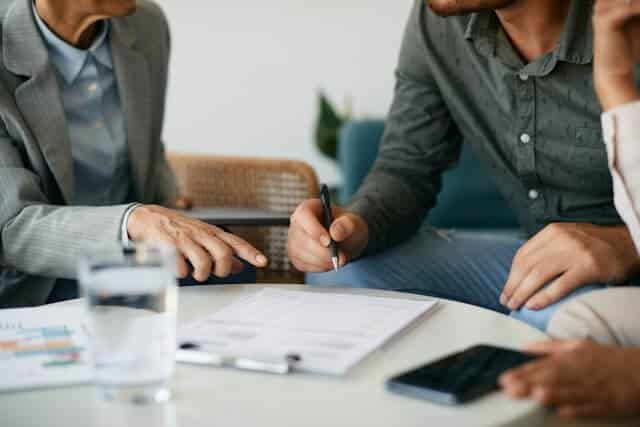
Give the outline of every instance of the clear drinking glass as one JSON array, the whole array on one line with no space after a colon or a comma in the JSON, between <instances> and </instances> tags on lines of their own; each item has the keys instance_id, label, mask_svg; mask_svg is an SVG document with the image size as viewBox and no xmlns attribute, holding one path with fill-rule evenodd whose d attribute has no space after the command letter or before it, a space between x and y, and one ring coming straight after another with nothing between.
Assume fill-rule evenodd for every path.
<instances>
[{"instance_id":1,"label":"clear drinking glass","mask_svg":"<svg viewBox=\"0 0 640 427\"><path fill-rule=\"evenodd\" d=\"M170 400L170 383L175 367L177 296L176 267L176 255L174 250L168 247L146 244L140 244L130 248L115 245L89 254L80 260L78 273L81 290L86 301L88 316L87 324L95 370L95 380L106 399L137 403L160 402Z\"/></svg>"}]
</instances>

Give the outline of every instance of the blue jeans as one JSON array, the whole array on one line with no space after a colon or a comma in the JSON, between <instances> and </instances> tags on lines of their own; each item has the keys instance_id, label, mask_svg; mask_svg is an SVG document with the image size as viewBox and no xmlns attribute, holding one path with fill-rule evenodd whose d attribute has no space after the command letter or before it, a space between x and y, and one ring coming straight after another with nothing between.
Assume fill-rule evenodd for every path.
<instances>
[{"instance_id":1,"label":"blue jeans","mask_svg":"<svg viewBox=\"0 0 640 427\"><path fill-rule=\"evenodd\" d=\"M349 264L337 272L307 275L307 283L312 285L356 287L404 291L463 302L479 306L512 316L541 330L546 330L549 320L560 306L580 294L607 287L602 284L589 284L578 289L560 301L542 310L534 311L525 308L511 312L499 303L499 297L507 279L515 253L525 242L517 236L498 235L488 232L444 232L425 226L408 241L379 255L361 259Z\"/></svg>"}]
</instances>

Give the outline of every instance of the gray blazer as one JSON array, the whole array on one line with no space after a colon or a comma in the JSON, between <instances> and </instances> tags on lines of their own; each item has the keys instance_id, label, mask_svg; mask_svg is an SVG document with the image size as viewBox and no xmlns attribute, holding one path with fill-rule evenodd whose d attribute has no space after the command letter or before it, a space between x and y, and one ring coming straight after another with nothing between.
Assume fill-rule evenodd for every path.
<instances>
[{"instance_id":1,"label":"gray blazer","mask_svg":"<svg viewBox=\"0 0 640 427\"><path fill-rule=\"evenodd\" d=\"M0 307L38 305L45 302L57 278L74 279L77 259L90 248L119 239L122 217L128 205L101 207L70 206L74 189L72 160L65 116L56 75L31 11L31 0L0 0L1 31L0 86ZM165 203L177 196L175 179L166 161L161 136L163 121L170 43L168 25L160 7L146 0L140 0L134 16L112 19L111 46L114 64L127 130L127 139L136 200L145 203Z\"/></svg>"}]
</instances>

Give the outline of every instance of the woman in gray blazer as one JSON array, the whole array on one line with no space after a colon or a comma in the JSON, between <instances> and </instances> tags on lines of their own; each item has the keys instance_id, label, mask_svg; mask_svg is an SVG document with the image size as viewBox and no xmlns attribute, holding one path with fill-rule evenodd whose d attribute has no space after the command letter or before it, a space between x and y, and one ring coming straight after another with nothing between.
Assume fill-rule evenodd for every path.
<instances>
[{"instance_id":1,"label":"woman in gray blazer","mask_svg":"<svg viewBox=\"0 0 640 427\"><path fill-rule=\"evenodd\" d=\"M188 218L167 208L175 205L179 199L175 179L166 161L161 135L163 124L170 42L169 26L159 6L146 0L1 0L0 5L1 27L0 54L0 307L35 305L60 298L62 284L73 283L77 258L92 247L109 241L161 241L174 245L179 252L179 276L187 276L192 266L194 278L203 282L212 274L223 278L242 269L241 258L259 267L268 263L262 254L245 241L219 229Z\"/></svg>"}]
</instances>

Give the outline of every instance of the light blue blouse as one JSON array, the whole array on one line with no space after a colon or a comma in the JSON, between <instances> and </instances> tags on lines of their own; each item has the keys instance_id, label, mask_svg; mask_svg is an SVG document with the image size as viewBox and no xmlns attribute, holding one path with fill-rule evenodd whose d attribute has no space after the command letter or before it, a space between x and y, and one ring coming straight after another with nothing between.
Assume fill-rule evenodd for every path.
<instances>
[{"instance_id":1,"label":"light blue blouse","mask_svg":"<svg viewBox=\"0 0 640 427\"><path fill-rule=\"evenodd\" d=\"M73 158L75 185L73 204L94 206L118 204L126 202L133 186L130 171L124 119L111 53L108 21L102 21L100 33L88 50L81 50L69 44L54 34L39 16L34 6L34 16L48 50L51 62L58 71L62 101L66 115L68 134Z\"/></svg>"}]
</instances>

